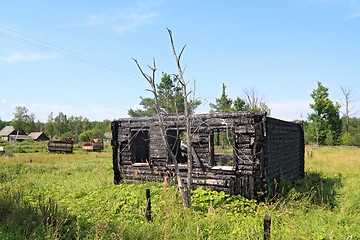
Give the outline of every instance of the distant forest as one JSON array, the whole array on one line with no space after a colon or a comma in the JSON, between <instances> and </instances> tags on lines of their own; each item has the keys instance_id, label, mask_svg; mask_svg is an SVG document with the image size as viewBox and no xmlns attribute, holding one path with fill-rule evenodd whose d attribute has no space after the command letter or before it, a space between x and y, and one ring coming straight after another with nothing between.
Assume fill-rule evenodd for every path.
<instances>
[{"instance_id":1,"label":"distant forest","mask_svg":"<svg viewBox=\"0 0 360 240\"><path fill-rule=\"evenodd\" d=\"M47 122L44 123L39 121L40 120L35 121L35 115L32 113L28 113L28 108L21 106L16 106L16 110L14 114L14 118L10 121L2 121L0 118L0 130L5 126L11 125L17 130L23 130L27 134L34 132L44 132L50 139L55 140L64 140L68 137L73 138L75 142L88 141L93 138L104 139L106 132L111 132L111 120L103 120L102 122L96 121L89 121L89 119L85 117L79 116L68 116L60 111L57 116L54 116L52 112L49 114Z\"/></svg>"},{"instance_id":2,"label":"distant forest","mask_svg":"<svg viewBox=\"0 0 360 240\"><path fill-rule=\"evenodd\" d=\"M352 103L351 89L340 86L346 99L342 103L347 111L340 118L340 103L331 101L329 97L328 89L319 82L317 88L313 90L310 95L314 101L309 107L314 111L307 116L307 120L303 121L304 127L304 136L306 145L337 145L360 146L360 118L352 117L356 112L350 104ZM28 134L31 132L44 132L51 139L64 140L68 137L72 137L75 142L88 141L92 138L105 138L105 133L111 133L111 121L107 120L90 122L88 118L80 116L68 116L60 111L56 117L52 112L49 114L47 122L43 123L39 121L35 121L35 115L22 106L16 106L14 117L11 121L2 121L0 118L0 129L8 125L12 125L17 130L22 130ZM259 106L251 104L253 101L246 102L238 97L234 102L225 93L226 87L224 83L221 97L216 99L215 103L210 104L211 112L252 111L262 111L267 112L270 116L270 110L264 102L258 101L257 98L253 98L259 102ZM165 89L160 96L165 104L161 105L164 114L172 114L176 111L170 106L172 99L179 98L178 91L174 91L175 86L172 79L168 75L164 74L159 89ZM142 98L141 104L145 110L129 110L130 117L153 116L155 112L151 103L154 99L146 98ZM194 102L192 112L201 102ZM168 98L168 101L163 100Z\"/></svg>"},{"instance_id":3,"label":"distant forest","mask_svg":"<svg viewBox=\"0 0 360 240\"><path fill-rule=\"evenodd\" d=\"M320 132L317 133L313 123L308 121L304 121L304 129L305 141L306 145L337 145L356 146L360 146L360 118L353 117L349 118L349 122L348 131L346 129L346 116L342 116L340 120L341 120L341 124L339 129L339 133L335 138L335 134L330 131ZM321 136L321 141L320 139Z\"/></svg>"}]
</instances>

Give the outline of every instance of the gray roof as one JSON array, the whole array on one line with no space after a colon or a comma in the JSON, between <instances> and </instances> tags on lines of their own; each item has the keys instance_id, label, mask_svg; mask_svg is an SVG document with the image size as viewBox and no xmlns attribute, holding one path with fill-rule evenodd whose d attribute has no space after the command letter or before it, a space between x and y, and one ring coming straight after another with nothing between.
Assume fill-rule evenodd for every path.
<instances>
[{"instance_id":1,"label":"gray roof","mask_svg":"<svg viewBox=\"0 0 360 240\"><path fill-rule=\"evenodd\" d=\"M36 139L40 137L43 132L33 132L27 135L33 139Z\"/></svg>"},{"instance_id":2,"label":"gray roof","mask_svg":"<svg viewBox=\"0 0 360 240\"><path fill-rule=\"evenodd\" d=\"M16 130L12 127L14 126L5 126L4 128L0 130L0 136L7 136L9 135L14 131Z\"/></svg>"}]
</instances>

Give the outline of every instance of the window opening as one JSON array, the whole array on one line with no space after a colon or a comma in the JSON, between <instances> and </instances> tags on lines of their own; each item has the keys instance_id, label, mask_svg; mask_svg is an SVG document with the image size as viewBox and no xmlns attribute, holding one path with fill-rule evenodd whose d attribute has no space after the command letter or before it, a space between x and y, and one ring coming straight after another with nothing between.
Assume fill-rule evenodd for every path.
<instances>
[{"instance_id":1,"label":"window opening","mask_svg":"<svg viewBox=\"0 0 360 240\"><path fill-rule=\"evenodd\" d=\"M178 164L183 164L187 162L187 154L186 145L184 144L186 137L185 131L183 130L167 130L166 135L169 146L173 153L177 159ZM168 159L168 163L173 164L173 161L169 153Z\"/></svg>"},{"instance_id":2,"label":"window opening","mask_svg":"<svg viewBox=\"0 0 360 240\"><path fill-rule=\"evenodd\" d=\"M132 142L131 146L132 150L132 162L135 163L147 163L149 159L149 141L150 143L149 135L149 131L147 130L140 130L138 131L133 131L131 132Z\"/></svg>"},{"instance_id":3,"label":"window opening","mask_svg":"<svg viewBox=\"0 0 360 240\"><path fill-rule=\"evenodd\" d=\"M232 132L227 131L227 129L216 129L211 133L209 138L210 142L209 144L211 160L211 165L214 166L233 166L234 164L234 160L235 156L233 146L233 137Z\"/></svg>"}]
</instances>

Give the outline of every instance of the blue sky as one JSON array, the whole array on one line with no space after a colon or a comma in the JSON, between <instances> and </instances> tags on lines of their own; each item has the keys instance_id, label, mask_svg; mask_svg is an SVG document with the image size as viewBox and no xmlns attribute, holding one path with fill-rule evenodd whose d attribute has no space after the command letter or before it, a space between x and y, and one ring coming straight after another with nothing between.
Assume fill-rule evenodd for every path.
<instances>
[{"instance_id":1,"label":"blue sky","mask_svg":"<svg viewBox=\"0 0 360 240\"><path fill-rule=\"evenodd\" d=\"M127 116L127 109L138 106L141 96L152 96L145 89L149 88L148 83L142 77L131 58L136 58L145 69L155 57L157 68L157 79L160 80L162 72L177 73L167 30L171 28L178 52L186 44L181 63L186 66L185 79L191 84L196 80L196 93L204 100L197 113L209 112L209 103L220 97L223 83L227 84L227 95L233 99L244 96L243 91L254 87L272 110L271 116L286 120L305 119L311 111L308 104L312 102L310 94L317 86L317 80L329 89L330 99L337 103L344 98L339 85L348 86L353 90L353 100L360 99L360 1L352 0L217 1L69 1L12 0L2 2L0 12L0 119L12 120L16 105L23 105L41 121L45 122L50 112L62 112L70 116L82 116L94 120L114 119ZM360 108L359 102L353 101L354 112Z\"/></svg>"}]
</instances>

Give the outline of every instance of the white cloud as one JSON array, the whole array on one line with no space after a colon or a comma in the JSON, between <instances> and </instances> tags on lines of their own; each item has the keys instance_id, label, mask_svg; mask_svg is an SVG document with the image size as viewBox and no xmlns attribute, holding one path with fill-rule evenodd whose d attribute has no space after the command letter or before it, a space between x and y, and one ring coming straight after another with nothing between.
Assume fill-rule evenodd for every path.
<instances>
[{"instance_id":1,"label":"white cloud","mask_svg":"<svg viewBox=\"0 0 360 240\"><path fill-rule=\"evenodd\" d=\"M150 24L157 15L151 8L153 8L159 4L155 2L149 4L138 2L125 8L127 9L120 12L110 13L95 13L90 15L85 19L81 20L77 22L63 25L63 27L104 27L109 29L114 32L121 33L133 30L141 26L146 24Z\"/></svg>"},{"instance_id":2,"label":"white cloud","mask_svg":"<svg viewBox=\"0 0 360 240\"><path fill-rule=\"evenodd\" d=\"M6 99L2 99L1 102L3 104L4 104L8 101Z\"/></svg>"},{"instance_id":3,"label":"white cloud","mask_svg":"<svg viewBox=\"0 0 360 240\"><path fill-rule=\"evenodd\" d=\"M0 56L0 62L7 62L11 63L22 62L33 62L45 60L49 59L53 59L58 57L61 55L54 53L13 53L13 54L6 56Z\"/></svg>"}]
</instances>

